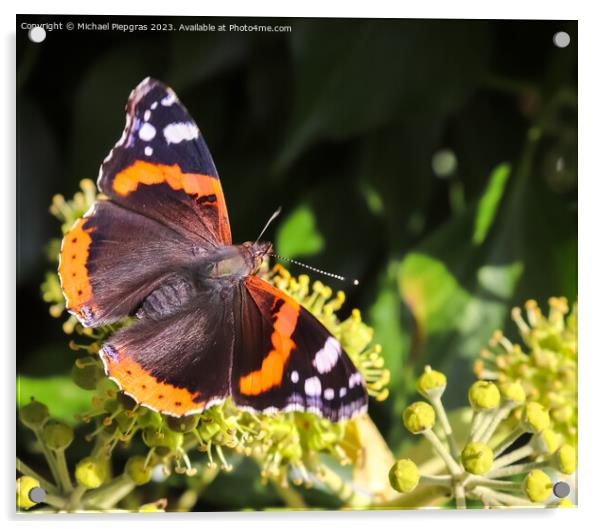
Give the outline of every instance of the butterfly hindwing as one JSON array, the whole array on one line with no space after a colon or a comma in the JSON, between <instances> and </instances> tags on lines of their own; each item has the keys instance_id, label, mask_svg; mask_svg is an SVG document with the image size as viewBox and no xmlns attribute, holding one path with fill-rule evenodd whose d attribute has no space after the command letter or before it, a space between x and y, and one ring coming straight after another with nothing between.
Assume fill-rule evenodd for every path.
<instances>
[{"instance_id":1,"label":"butterfly hindwing","mask_svg":"<svg viewBox=\"0 0 602 529\"><path fill-rule=\"evenodd\" d=\"M196 242L211 246L231 244L231 234L224 196L218 174L209 151L196 124L172 90L158 81L147 78L132 91L126 107L126 124L122 136L102 164L98 180L99 189L117 203L127 208L153 218Z\"/></svg>"},{"instance_id":2,"label":"butterfly hindwing","mask_svg":"<svg viewBox=\"0 0 602 529\"><path fill-rule=\"evenodd\" d=\"M149 318L145 318L115 333L102 348L101 355L107 375L117 382L120 388L140 403L157 411L176 416L197 413L216 403L223 401L229 394L233 336L232 314L207 292L202 303L194 302L169 316L155 321Z\"/></svg>"},{"instance_id":3,"label":"butterfly hindwing","mask_svg":"<svg viewBox=\"0 0 602 529\"><path fill-rule=\"evenodd\" d=\"M319 321L297 302L281 291L254 275L249 275L244 281L239 294L242 299L234 349L232 376L232 393L234 401L237 405L259 411L292 410L313 412L334 421L352 418L366 409L367 397L362 377L338 342Z\"/></svg>"}]
</instances>

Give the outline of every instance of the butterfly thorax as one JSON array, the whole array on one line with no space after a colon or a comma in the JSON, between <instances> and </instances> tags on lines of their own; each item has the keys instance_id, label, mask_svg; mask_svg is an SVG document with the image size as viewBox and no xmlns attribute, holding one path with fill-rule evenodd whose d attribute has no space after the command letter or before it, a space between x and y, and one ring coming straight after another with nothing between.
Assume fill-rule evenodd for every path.
<instances>
[{"instance_id":1,"label":"butterfly thorax","mask_svg":"<svg viewBox=\"0 0 602 529\"><path fill-rule=\"evenodd\" d=\"M203 262L200 268L200 274L202 278L209 279L239 279L244 277L257 271L265 254L271 250L271 243L263 242L252 243L246 242L240 245L224 246L211 255L207 260Z\"/></svg>"}]
</instances>

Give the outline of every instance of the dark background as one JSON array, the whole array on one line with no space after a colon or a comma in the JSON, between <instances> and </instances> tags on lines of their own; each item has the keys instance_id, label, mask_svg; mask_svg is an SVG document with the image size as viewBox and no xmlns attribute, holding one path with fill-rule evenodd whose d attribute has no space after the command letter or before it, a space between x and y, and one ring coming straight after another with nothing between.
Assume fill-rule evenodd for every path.
<instances>
[{"instance_id":1,"label":"dark background","mask_svg":"<svg viewBox=\"0 0 602 529\"><path fill-rule=\"evenodd\" d=\"M472 382L471 363L494 329L502 328L515 336L508 309L532 297L544 304L550 295L564 295L574 302L577 290L577 22L535 21L154 18L135 17L17 17L17 129L18 197L17 370L24 380L43 388L46 379L66 377L75 357L58 321L50 317L39 288L49 264L44 248L50 238L60 237L60 225L47 211L56 192L71 198L82 178L96 179L100 163L122 132L127 95L145 76L153 76L172 86L197 122L211 150L224 187L235 243L254 239L271 213L281 204L284 214L267 234L282 253L335 273L360 279L360 287L332 283L349 295L341 317L357 306L374 330L392 374L391 396L385 403L371 403L371 414L395 450L407 440L400 426L400 412L413 394L413 376L428 363L448 374L447 407L464 405L466 387ZM130 24L186 23L291 25L291 33L52 31L41 45L30 42L21 22L102 21ZM492 170L505 162L511 171L493 203L480 201L491 182ZM433 169L433 158L442 151L454 152L455 168L443 176ZM570 47L560 50L551 41L557 30L570 33ZM480 238L475 235L481 212L492 221ZM50 410L61 415L59 398Z\"/></svg>"}]
</instances>

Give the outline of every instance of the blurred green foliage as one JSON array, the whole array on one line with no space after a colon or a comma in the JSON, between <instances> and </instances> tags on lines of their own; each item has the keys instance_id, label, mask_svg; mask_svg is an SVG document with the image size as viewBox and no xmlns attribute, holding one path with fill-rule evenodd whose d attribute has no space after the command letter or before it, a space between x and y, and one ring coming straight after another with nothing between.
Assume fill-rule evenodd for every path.
<instances>
[{"instance_id":1,"label":"blurred green foliage","mask_svg":"<svg viewBox=\"0 0 602 529\"><path fill-rule=\"evenodd\" d=\"M32 44L20 30L17 37L18 203L18 370L23 378L22 389L42 398L68 373L74 358L57 323L50 318L38 292L48 266L43 245L60 230L49 219L47 207L56 192L71 196L82 178L96 176L100 163L121 133L127 94L144 76L152 75L171 85L196 119L211 150L223 182L235 241L254 240L267 218L281 204L284 213L266 237L275 239L277 253L302 258L310 265L360 280L360 287L331 284L347 291L348 307L359 307L374 329L391 373L390 399L370 405L373 418L395 451L408 440L398 417L414 394L413 378L427 362L448 374L447 407L461 407L470 381L470 364L496 328L508 329L510 308L531 297L543 303L552 293L577 298L577 221L576 112L577 26L575 22L531 21L254 19L248 23L291 24L292 33L182 33L52 32L43 45ZM220 491L246 488L255 478L239 473L215 480L203 509L219 508ZM433 157L445 149L456 158L446 174L434 171ZM552 46L552 35L561 28L571 34L571 45L564 50ZM76 409L77 398L60 412L63 418ZM17 22L47 20L42 17L20 17ZM273 496L256 501L263 505L278 502ZM48 382L28 378L47 374Z\"/></svg>"},{"instance_id":2,"label":"blurred green foliage","mask_svg":"<svg viewBox=\"0 0 602 529\"><path fill-rule=\"evenodd\" d=\"M312 210L304 204L301 204L283 220L277 232L275 244L279 254L285 257L291 258L315 255L321 252L324 246L324 240L317 228L315 216Z\"/></svg>"},{"instance_id":3,"label":"blurred green foliage","mask_svg":"<svg viewBox=\"0 0 602 529\"><path fill-rule=\"evenodd\" d=\"M19 408L28 403L30 397L35 395L36 399L46 404L52 417L66 422L72 425L75 423L75 416L87 412L90 408L90 393L82 389L73 383L71 376L32 377L24 375L19 375L17 383L17 404Z\"/></svg>"}]
</instances>

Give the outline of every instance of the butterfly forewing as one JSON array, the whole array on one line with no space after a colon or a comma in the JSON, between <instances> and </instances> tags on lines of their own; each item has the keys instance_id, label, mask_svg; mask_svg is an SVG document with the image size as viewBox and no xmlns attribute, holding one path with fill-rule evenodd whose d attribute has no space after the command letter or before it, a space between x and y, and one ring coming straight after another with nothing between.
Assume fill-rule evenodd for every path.
<instances>
[{"instance_id":1,"label":"butterfly forewing","mask_svg":"<svg viewBox=\"0 0 602 529\"><path fill-rule=\"evenodd\" d=\"M211 246L231 244L230 226L224 197L218 174L209 151L196 124L172 90L161 83L149 78L140 83L131 93L126 108L126 124L122 136L101 166L98 182L101 191L123 206L149 216L198 243Z\"/></svg>"}]
</instances>

